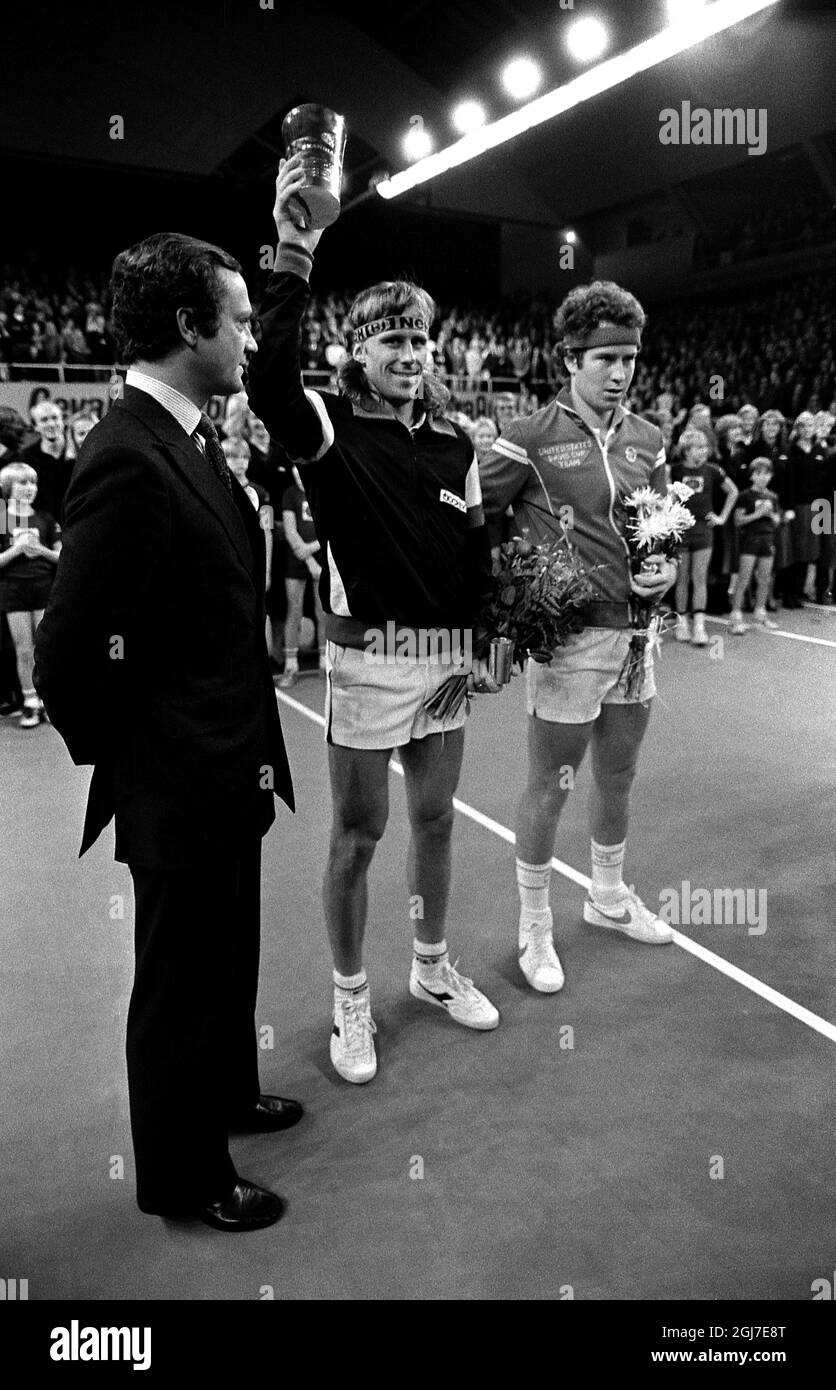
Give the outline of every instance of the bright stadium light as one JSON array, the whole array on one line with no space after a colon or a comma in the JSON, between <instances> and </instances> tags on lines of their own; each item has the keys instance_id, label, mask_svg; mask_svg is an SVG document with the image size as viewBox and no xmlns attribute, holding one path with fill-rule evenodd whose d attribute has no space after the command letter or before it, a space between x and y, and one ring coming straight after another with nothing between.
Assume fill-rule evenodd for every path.
<instances>
[{"instance_id":1,"label":"bright stadium light","mask_svg":"<svg viewBox=\"0 0 836 1390\"><path fill-rule=\"evenodd\" d=\"M522 100L533 95L540 85L542 80L542 72L538 65L528 58L522 57L513 60L506 65L502 73L502 83L509 95L518 100Z\"/></svg>"},{"instance_id":2,"label":"bright stadium light","mask_svg":"<svg viewBox=\"0 0 836 1390\"><path fill-rule=\"evenodd\" d=\"M402 147L406 158L412 161L422 160L429 156L433 149L433 141L427 130L421 125L416 125L411 128L402 141Z\"/></svg>"},{"instance_id":3,"label":"bright stadium light","mask_svg":"<svg viewBox=\"0 0 836 1390\"><path fill-rule=\"evenodd\" d=\"M377 190L382 197L390 199L515 138L588 100L685 51L701 41L777 4L779 0L713 0L685 22L675 23L629 50L597 64L569 82L528 102L517 110L469 134L379 184Z\"/></svg>"},{"instance_id":4,"label":"bright stadium light","mask_svg":"<svg viewBox=\"0 0 836 1390\"><path fill-rule=\"evenodd\" d=\"M571 57L580 62L590 62L600 58L609 46L609 33L605 25L598 18L589 17L579 19L569 27L566 36L566 45Z\"/></svg>"},{"instance_id":5,"label":"bright stadium light","mask_svg":"<svg viewBox=\"0 0 836 1390\"><path fill-rule=\"evenodd\" d=\"M570 244L575 244L577 241L577 233L573 230L570 229L565 232L565 241Z\"/></svg>"},{"instance_id":6,"label":"bright stadium light","mask_svg":"<svg viewBox=\"0 0 836 1390\"><path fill-rule=\"evenodd\" d=\"M452 124L459 133L464 135L485 125L488 117L484 107L480 102L473 100L466 100L458 104L454 109L452 115Z\"/></svg>"}]
</instances>

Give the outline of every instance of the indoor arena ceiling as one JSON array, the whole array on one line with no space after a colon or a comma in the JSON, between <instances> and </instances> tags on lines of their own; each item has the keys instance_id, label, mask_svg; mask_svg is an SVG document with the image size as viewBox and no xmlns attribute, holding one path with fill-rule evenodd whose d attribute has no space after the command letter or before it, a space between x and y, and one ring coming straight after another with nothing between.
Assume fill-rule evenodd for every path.
<instances>
[{"instance_id":1,"label":"indoor arena ceiling","mask_svg":"<svg viewBox=\"0 0 836 1390\"><path fill-rule=\"evenodd\" d=\"M560 47L560 28L588 9L586 0L575 0L573 13L556 0L404 0L393 6L346 4L341 0L269 0L126 0L49 6L35 1L4 20L4 46L13 60L4 64L0 145L8 150L203 176L217 172L259 178L276 163L281 117L300 100L321 100L346 114L350 135L345 202L365 192L372 173L404 167L399 140L417 114L443 145L451 142L449 107L459 96L478 95L494 118L513 108L497 84L500 64L521 51L531 53L545 68L544 89L561 84L579 71ZM689 100L693 106L767 108L769 151L800 144L836 126L832 7L798 0L786 0L770 10L408 195L443 209L556 224L739 164L743 150L734 146L664 147L658 140L660 110ZM664 0L596 0L594 9L613 29L612 54L664 27ZM109 120L115 114L124 116L124 140L109 139Z\"/></svg>"}]
</instances>

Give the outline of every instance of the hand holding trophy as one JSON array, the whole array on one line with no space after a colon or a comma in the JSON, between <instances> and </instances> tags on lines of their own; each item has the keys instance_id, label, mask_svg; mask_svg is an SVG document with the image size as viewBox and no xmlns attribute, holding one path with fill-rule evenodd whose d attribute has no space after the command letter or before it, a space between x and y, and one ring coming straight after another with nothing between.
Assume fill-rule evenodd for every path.
<instances>
[{"instance_id":1,"label":"hand holding trophy","mask_svg":"<svg viewBox=\"0 0 836 1390\"><path fill-rule=\"evenodd\" d=\"M282 132L288 158L280 160L274 214L280 241L297 242L312 252L318 243L322 230L337 219L340 209L340 189L346 134L344 118L319 104L307 104L293 109L283 121Z\"/></svg>"}]
</instances>

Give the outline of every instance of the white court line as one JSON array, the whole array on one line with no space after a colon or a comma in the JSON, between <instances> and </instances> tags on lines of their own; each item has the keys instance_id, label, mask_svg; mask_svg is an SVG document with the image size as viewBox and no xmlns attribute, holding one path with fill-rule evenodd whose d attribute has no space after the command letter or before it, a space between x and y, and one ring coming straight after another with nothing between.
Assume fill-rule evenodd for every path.
<instances>
[{"instance_id":1,"label":"white court line","mask_svg":"<svg viewBox=\"0 0 836 1390\"><path fill-rule=\"evenodd\" d=\"M795 633L779 628L773 630L762 629L767 637L782 637L800 642L836 648L836 640L824 639L802 634ZM729 619L717 616L705 614L707 621L729 626ZM747 631L754 631L759 630L757 625L750 621L746 624L746 618L752 615L744 615L744 621L747 627ZM821 611L832 611L827 608Z\"/></svg>"},{"instance_id":2,"label":"white court line","mask_svg":"<svg viewBox=\"0 0 836 1390\"><path fill-rule=\"evenodd\" d=\"M674 942L683 949L830 1040L836 1043L836 1025L832 1024L680 932L674 930ZM511 830L455 797L453 805L458 812L510 844L515 844L515 836ZM324 729L325 723L324 717L283 692L276 690L277 699L299 712ZM555 857L550 861L554 870L588 890L591 882L590 878ZM389 767L403 777L403 768L392 758Z\"/></svg>"}]
</instances>

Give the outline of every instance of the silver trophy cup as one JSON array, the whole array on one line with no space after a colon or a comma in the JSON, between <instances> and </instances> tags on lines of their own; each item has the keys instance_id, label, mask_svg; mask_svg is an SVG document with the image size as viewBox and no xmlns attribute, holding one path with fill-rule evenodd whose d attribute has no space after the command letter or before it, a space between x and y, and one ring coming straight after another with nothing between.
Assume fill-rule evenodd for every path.
<instances>
[{"instance_id":1,"label":"silver trophy cup","mask_svg":"<svg viewBox=\"0 0 836 1390\"><path fill-rule=\"evenodd\" d=\"M301 155L306 182L300 192L290 201L307 229L322 229L332 224L339 217L341 179L346 137L345 119L325 106L311 103L293 108L283 120L282 135L287 156Z\"/></svg>"}]
</instances>

